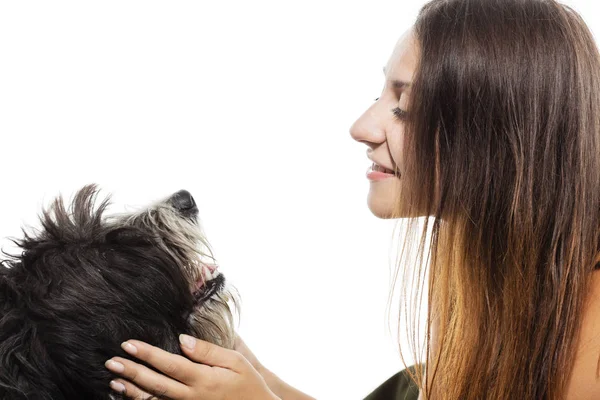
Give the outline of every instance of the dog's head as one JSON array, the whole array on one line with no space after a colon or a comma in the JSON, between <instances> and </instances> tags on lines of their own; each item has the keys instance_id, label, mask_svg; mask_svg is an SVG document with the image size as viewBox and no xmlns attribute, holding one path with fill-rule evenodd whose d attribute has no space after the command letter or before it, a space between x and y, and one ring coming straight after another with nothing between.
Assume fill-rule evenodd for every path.
<instances>
[{"instance_id":1,"label":"dog's head","mask_svg":"<svg viewBox=\"0 0 600 400\"><path fill-rule=\"evenodd\" d=\"M138 212L107 217L102 214L108 205L108 198L96 206L97 188L91 185L79 190L68 208L60 197L40 217L42 229L32 234L24 232L24 238L16 241L23 253L4 260L0 266L0 399L102 399L117 398L109 391L108 382L116 377L103 367L106 360L116 355L129 358L119 345L127 339L139 339L174 353L181 354L177 337L182 332L232 349L234 340L232 313L238 303L234 290L216 268L209 245L198 222L198 209L190 193L183 190ZM234 305L231 309L227 301L231 299Z\"/></svg>"}]
</instances>

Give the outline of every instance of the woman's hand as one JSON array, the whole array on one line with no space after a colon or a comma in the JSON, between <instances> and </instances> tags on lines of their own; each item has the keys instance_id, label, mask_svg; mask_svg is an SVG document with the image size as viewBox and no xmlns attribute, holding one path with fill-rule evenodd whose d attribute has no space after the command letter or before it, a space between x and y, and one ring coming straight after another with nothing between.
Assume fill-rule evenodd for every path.
<instances>
[{"instance_id":1,"label":"woman's hand","mask_svg":"<svg viewBox=\"0 0 600 400\"><path fill-rule=\"evenodd\" d=\"M161 349L136 340L130 340L122 344L123 349L131 355L147 363L163 373L163 375L135 362L117 356L106 362L106 367L124 378L111 381L111 388L133 399L149 399L152 395L161 398L177 400L198 399L209 400L213 399L260 400L280 400L269 388L259 373L240 352L223 348L205 341L199 340L186 335L180 335L181 349L188 358L167 352ZM258 366L258 360L254 357Z\"/></svg>"}]
</instances>

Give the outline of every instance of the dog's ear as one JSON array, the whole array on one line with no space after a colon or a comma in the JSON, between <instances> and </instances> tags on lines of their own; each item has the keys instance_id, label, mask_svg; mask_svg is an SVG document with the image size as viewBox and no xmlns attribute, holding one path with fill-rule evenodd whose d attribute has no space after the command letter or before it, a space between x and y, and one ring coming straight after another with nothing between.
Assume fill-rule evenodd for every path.
<instances>
[{"instance_id":1,"label":"dog's ear","mask_svg":"<svg viewBox=\"0 0 600 400\"><path fill-rule=\"evenodd\" d=\"M110 231L106 234L105 239L108 244L112 244L132 246L148 246L153 244L151 238L144 234L136 228L132 227L120 227L114 229Z\"/></svg>"}]
</instances>

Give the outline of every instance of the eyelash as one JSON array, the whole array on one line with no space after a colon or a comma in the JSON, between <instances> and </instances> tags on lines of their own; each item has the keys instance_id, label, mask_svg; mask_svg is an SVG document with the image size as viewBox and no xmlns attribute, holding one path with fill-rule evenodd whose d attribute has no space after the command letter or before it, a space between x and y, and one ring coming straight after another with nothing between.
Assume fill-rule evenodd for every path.
<instances>
[{"instance_id":1,"label":"eyelash","mask_svg":"<svg viewBox=\"0 0 600 400\"><path fill-rule=\"evenodd\" d=\"M391 110L394 115L397 119L402 121L406 119L407 115L407 111L403 110L398 107L395 108ZM379 99L380 98L376 98L375 101L378 101Z\"/></svg>"},{"instance_id":2,"label":"eyelash","mask_svg":"<svg viewBox=\"0 0 600 400\"><path fill-rule=\"evenodd\" d=\"M407 113L405 110L401 110L401 109L397 107L393 109L392 110L392 111L395 117L400 120L405 120Z\"/></svg>"}]
</instances>

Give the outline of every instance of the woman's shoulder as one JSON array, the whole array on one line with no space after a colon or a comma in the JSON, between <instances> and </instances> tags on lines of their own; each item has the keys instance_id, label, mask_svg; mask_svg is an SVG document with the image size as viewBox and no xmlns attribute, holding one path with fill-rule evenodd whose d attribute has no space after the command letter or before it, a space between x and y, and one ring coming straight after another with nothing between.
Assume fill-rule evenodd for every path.
<instances>
[{"instance_id":1,"label":"woman's shoulder","mask_svg":"<svg viewBox=\"0 0 600 400\"><path fill-rule=\"evenodd\" d=\"M383 383L367 396L363 400L417 400L419 395L419 390L415 382L410 377L408 370L415 374L416 365L412 365L407 368L402 370L395 374Z\"/></svg>"}]
</instances>

